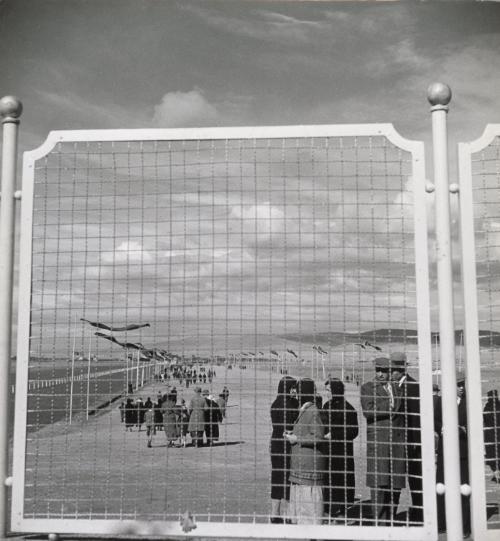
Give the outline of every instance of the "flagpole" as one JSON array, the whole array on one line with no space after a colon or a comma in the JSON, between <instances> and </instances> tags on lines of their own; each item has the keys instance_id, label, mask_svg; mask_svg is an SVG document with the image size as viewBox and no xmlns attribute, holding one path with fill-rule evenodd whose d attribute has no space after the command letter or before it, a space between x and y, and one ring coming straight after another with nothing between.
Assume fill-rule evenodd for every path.
<instances>
[{"instance_id":1,"label":"flagpole","mask_svg":"<svg viewBox=\"0 0 500 541\"><path fill-rule=\"evenodd\" d=\"M311 379L314 379L314 360L315 350L313 346L313 351L311 361Z\"/></svg>"},{"instance_id":2,"label":"flagpole","mask_svg":"<svg viewBox=\"0 0 500 541\"><path fill-rule=\"evenodd\" d=\"M322 353L321 357L322 367L323 376L323 380L327 379L326 378L325 369L324 356Z\"/></svg>"},{"instance_id":3,"label":"flagpole","mask_svg":"<svg viewBox=\"0 0 500 541\"><path fill-rule=\"evenodd\" d=\"M91 357L91 349L92 337L92 333L90 334L89 343L88 359L87 380L86 405L86 418L88 421L89 415L89 405L90 383L90 379Z\"/></svg>"},{"instance_id":4,"label":"flagpole","mask_svg":"<svg viewBox=\"0 0 500 541\"><path fill-rule=\"evenodd\" d=\"M126 364L126 394L128 397L129 390L128 392L129 386L129 363L128 352L128 348L125 348Z\"/></svg>"},{"instance_id":5,"label":"flagpole","mask_svg":"<svg viewBox=\"0 0 500 541\"><path fill-rule=\"evenodd\" d=\"M73 423L72 422L73 401L74 381L74 366L75 360L76 338L76 333L77 317L75 313L74 327L73 330L73 337L72 356L71 369L70 392L69 415L69 424Z\"/></svg>"},{"instance_id":6,"label":"flagpole","mask_svg":"<svg viewBox=\"0 0 500 541\"><path fill-rule=\"evenodd\" d=\"M137 356L136 373L136 391L139 387L139 350L137 350Z\"/></svg>"},{"instance_id":7,"label":"flagpole","mask_svg":"<svg viewBox=\"0 0 500 541\"><path fill-rule=\"evenodd\" d=\"M345 378L344 369L344 361L345 363L344 356L345 352L343 350L341 353L341 379L343 383L344 381L344 376Z\"/></svg>"}]
</instances>

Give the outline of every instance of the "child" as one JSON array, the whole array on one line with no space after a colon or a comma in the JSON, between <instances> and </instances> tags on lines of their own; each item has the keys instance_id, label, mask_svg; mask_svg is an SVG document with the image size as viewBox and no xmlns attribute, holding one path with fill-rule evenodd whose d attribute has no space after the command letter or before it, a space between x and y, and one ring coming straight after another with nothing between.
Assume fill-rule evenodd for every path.
<instances>
[{"instance_id":1,"label":"child","mask_svg":"<svg viewBox=\"0 0 500 541\"><path fill-rule=\"evenodd\" d=\"M147 447L150 448L152 447L152 438L156 433L155 420L153 407L146 410L144 419L146 427L148 440L147 443Z\"/></svg>"}]
</instances>

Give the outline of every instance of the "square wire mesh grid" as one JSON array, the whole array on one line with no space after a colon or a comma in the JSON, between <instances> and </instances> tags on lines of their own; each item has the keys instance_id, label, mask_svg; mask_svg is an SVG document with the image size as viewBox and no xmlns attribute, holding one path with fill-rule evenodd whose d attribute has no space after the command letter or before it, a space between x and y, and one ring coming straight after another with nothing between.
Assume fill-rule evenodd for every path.
<instances>
[{"instance_id":1,"label":"square wire mesh grid","mask_svg":"<svg viewBox=\"0 0 500 541\"><path fill-rule=\"evenodd\" d=\"M376 378L372 359L396 351L407 351L410 373L418 380L413 184L411 155L380 136L215 140L60 143L35 165L31 322L24 515L29 518L137 518L175 520L188 509L200 520L230 522L266 522L276 514L292 519L381 525L373 515L386 506L388 524L421 524L407 512L412 502L405 484L410 469L420 463L420 443L414 442L414 457L409 453L408 426L420 413L402 412L399 429L392 421L404 400L399 386L363 384ZM297 423L273 424L271 411L281 377L310 378L316 383L308 419L301 428L313 439L301 435ZM331 409L326 381L332 377L343 382L346 401ZM421 511L421 484L413 486L413 507ZM305 441L285 443L284 430L296 431ZM300 391L291 415L297 418L304 393ZM403 486L399 510L393 499ZM375 495L368 485L380 478ZM202 431L203 447L195 446ZM288 496L292 503L278 503Z\"/></svg>"},{"instance_id":2,"label":"square wire mesh grid","mask_svg":"<svg viewBox=\"0 0 500 541\"><path fill-rule=\"evenodd\" d=\"M498 503L500 499L500 402L497 397L500 386L500 356L499 352L500 340L499 326L500 322L499 301L500 284L499 280L500 272L499 256L500 252L500 137L496 137L486 148L472 155L472 175L476 260L477 288L481 371L485 452L485 476L488 529L500 529L500 520L498 512Z\"/></svg>"}]
</instances>

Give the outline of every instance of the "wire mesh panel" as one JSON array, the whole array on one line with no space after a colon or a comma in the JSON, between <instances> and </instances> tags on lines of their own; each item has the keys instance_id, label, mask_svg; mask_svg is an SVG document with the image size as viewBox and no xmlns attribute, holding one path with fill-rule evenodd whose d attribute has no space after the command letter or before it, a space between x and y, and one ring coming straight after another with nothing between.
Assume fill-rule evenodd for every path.
<instances>
[{"instance_id":1,"label":"wire mesh panel","mask_svg":"<svg viewBox=\"0 0 500 541\"><path fill-rule=\"evenodd\" d=\"M467 437L464 430L461 445L461 461L464 465L462 482L468 482L467 459L470 459L474 537L480 539L497 539L500 526L499 511L500 493L500 402L497 396L500 385L500 363L499 348L500 344L499 283L500 217L500 125L489 125L481 138L472 143L459 145L461 198L464 307L466 327L468 427ZM474 442L467 451L467 439ZM466 424L466 417L460 424Z\"/></svg>"},{"instance_id":2,"label":"wire mesh panel","mask_svg":"<svg viewBox=\"0 0 500 541\"><path fill-rule=\"evenodd\" d=\"M423 160L423 145L401 139L389 125L52 133L45 146L26 155L23 201L23 241L17 385L13 527L27 531L50 531L220 536L343 538L376 539L431 539L435 534L434 462L432 418L432 391Z\"/></svg>"}]
</instances>

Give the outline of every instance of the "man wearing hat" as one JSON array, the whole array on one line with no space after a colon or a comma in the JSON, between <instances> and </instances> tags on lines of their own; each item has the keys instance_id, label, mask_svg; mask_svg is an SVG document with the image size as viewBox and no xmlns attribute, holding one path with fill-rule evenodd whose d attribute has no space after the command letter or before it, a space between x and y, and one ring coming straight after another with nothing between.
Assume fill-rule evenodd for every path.
<instances>
[{"instance_id":1,"label":"man wearing hat","mask_svg":"<svg viewBox=\"0 0 500 541\"><path fill-rule=\"evenodd\" d=\"M199 447L203 446L203 436L205 428L205 410L206 402L205 397L202 396L202 391L200 387L195 387L194 391L194 395L191 399L188 407L190 418L189 417L188 431L190 432L193 444L195 447Z\"/></svg>"},{"instance_id":2,"label":"man wearing hat","mask_svg":"<svg viewBox=\"0 0 500 541\"><path fill-rule=\"evenodd\" d=\"M374 519L378 525L382 525L381 520L390 521L394 516L396 509L392 500L394 491L399 490L405 486L404 469L401 473L401 462L394 457L396 447L393 443L393 415L399 409L400 399L394 390L390 381L390 361L388 357L378 357L374 360L375 378L362 385L360 391L361 407L367 423L367 451L367 472L366 483L371 489L371 509L370 518Z\"/></svg>"},{"instance_id":3,"label":"man wearing hat","mask_svg":"<svg viewBox=\"0 0 500 541\"><path fill-rule=\"evenodd\" d=\"M395 441L400 440L402 445L398 449L402 452L394 459L402 461L401 467L407 473L409 489L412 497L412 505L409 511L409 518L411 522L423 523L423 497L422 474L420 424L420 401L419 384L412 376L407 373L407 355L403 352L394 352L390 354L391 368L391 378L395 392L400 398L399 408L396 410L393 421L393 432ZM397 508L402 491L396 490L393 496L395 508Z\"/></svg>"}]
</instances>

